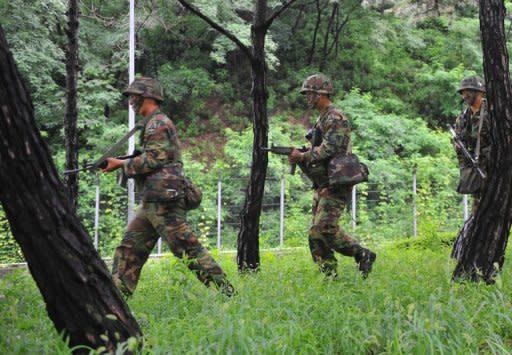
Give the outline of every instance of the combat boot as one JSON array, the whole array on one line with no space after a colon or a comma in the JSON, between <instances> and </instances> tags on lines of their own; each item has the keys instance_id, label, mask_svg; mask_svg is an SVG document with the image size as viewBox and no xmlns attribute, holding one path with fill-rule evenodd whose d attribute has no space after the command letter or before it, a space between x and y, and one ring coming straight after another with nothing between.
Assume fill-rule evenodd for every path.
<instances>
[{"instance_id":1,"label":"combat boot","mask_svg":"<svg viewBox=\"0 0 512 355\"><path fill-rule=\"evenodd\" d=\"M358 264L358 268L362 275L362 277L366 279L368 275L371 271L372 270L372 266L376 259L376 253L375 253L370 250L365 248L361 248L357 253L355 256L355 259Z\"/></svg>"}]
</instances>

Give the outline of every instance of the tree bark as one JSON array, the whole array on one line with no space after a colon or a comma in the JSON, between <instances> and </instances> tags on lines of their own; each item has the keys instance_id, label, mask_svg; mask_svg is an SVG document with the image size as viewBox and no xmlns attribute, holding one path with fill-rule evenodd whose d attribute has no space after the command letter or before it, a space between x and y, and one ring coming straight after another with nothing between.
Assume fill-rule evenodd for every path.
<instances>
[{"instance_id":1,"label":"tree bark","mask_svg":"<svg viewBox=\"0 0 512 355\"><path fill-rule=\"evenodd\" d=\"M234 42L250 60L251 65L252 88L251 93L253 101L253 131L254 135L250 181L246 189L246 198L240 214L241 226L237 239L237 261L239 272L258 270L260 264L259 251L259 226L266 174L268 163L268 154L259 148L268 145L268 124L267 103L268 95L266 79L265 46L265 40L267 32L272 22L297 0L288 0L282 3L281 7L267 17L268 0L256 0L255 5L255 14L251 30L252 48L247 47L234 35L184 0L178 0L182 5L204 20L212 27Z\"/></svg>"},{"instance_id":2,"label":"tree bark","mask_svg":"<svg viewBox=\"0 0 512 355\"><path fill-rule=\"evenodd\" d=\"M0 25L0 167L0 200L7 216L13 236L20 245L29 268L46 304L47 311L57 330L69 338L69 345L73 347L83 345L96 349L102 346L112 351L117 344L133 337L141 337L141 331L113 282L105 264L94 249L84 228L74 213L65 188L60 180L46 145L36 127L32 101L17 69ZM76 354L89 351L75 349Z\"/></svg>"},{"instance_id":3,"label":"tree bark","mask_svg":"<svg viewBox=\"0 0 512 355\"><path fill-rule=\"evenodd\" d=\"M268 161L268 154L259 148L268 146L268 126L267 105L268 93L266 85L265 39L268 27L265 27L267 0L257 1L255 10L254 23L251 29L252 47L251 69L252 79L252 88L251 93L253 101L253 148L250 181L246 191L246 197L243 208L240 214L241 220L241 226L237 241L237 256L238 268L240 272L257 270L260 264L259 251L259 225Z\"/></svg>"},{"instance_id":4,"label":"tree bark","mask_svg":"<svg viewBox=\"0 0 512 355\"><path fill-rule=\"evenodd\" d=\"M77 122L77 87L78 65L78 0L69 0L68 14L68 27L66 32L68 39L66 55L66 106L64 122L65 149L66 151L66 170L72 170L78 168L78 145ZM67 188L71 204L76 212L78 202L78 191L79 187L78 174L69 174L64 177L64 181Z\"/></svg>"},{"instance_id":5,"label":"tree bark","mask_svg":"<svg viewBox=\"0 0 512 355\"><path fill-rule=\"evenodd\" d=\"M492 139L491 154L494 159L490 164L487 183L477 210L458 235L457 264L452 276L454 280L466 280L477 281L482 280L488 283L493 283L498 272L502 268L512 220L512 96L509 73L509 62L504 25L505 9L503 0L480 0L480 26L484 59L484 69L491 125L491 135Z\"/></svg>"},{"instance_id":6,"label":"tree bark","mask_svg":"<svg viewBox=\"0 0 512 355\"><path fill-rule=\"evenodd\" d=\"M309 66L313 63L314 56L316 49L316 43L319 30L321 22L321 18L322 12L320 4L320 0L315 0L316 6L316 19L311 46L309 51L309 55L307 63L308 67Z\"/></svg>"}]
</instances>

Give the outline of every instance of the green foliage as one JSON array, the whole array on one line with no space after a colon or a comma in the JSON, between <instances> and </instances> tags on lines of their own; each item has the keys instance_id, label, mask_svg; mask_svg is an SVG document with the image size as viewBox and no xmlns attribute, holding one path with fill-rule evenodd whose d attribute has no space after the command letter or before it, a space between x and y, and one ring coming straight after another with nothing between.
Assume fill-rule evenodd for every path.
<instances>
[{"instance_id":1,"label":"green foliage","mask_svg":"<svg viewBox=\"0 0 512 355\"><path fill-rule=\"evenodd\" d=\"M23 255L19 246L12 235L9 228L9 224L4 211L0 207L0 263L15 263L19 262L23 260Z\"/></svg>"},{"instance_id":2,"label":"green foliage","mask_svg":"<svg viewBox=\"0 0 512 355\"><path fill-rule=\"evenodd\" d=\"M430 249L391 246L380 248L374 270L367 280L361 279L351 258L339 258L340 281L328 281L321 276L305 248L262 254L262 270L257 274L241 276L237 272L233 254L215 255L239 293L234 299L227 299L211 288L205 288L183 264L170 256L148 261L143 271L138 289L128 303L145 336L142 354L182 353L293 354L299 353L346 354L425 354L429 353L462 354L510 354L512 323L510 312L512 288L510 284L511 268L507 263L496 285L450 282L450 270L454 267L447 248ZM1 353L37 353L70 354L69 350L54 329L35 284L27 272L16 272L0 278L0 328L2 333L0 348Z\"/></svg>"}]
</instances>

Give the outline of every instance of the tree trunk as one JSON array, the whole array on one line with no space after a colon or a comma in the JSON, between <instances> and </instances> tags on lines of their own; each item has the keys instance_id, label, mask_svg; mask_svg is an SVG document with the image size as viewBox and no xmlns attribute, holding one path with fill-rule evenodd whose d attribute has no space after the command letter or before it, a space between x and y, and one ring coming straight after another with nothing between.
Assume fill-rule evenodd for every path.
<instances>
[{"instance_id":1,"label":"tree trunk","mask_svg":"<svg viewBox=\"0 0 512 355\"><path fill-rule=\"evenodd\" d=\"M512 96L509 73L509 63L504 25L505 9L503 0L480 0L480 25L484 58L484 69L491 125L492 148L491 155L494 159L490 164L487 183L477 210L474 215L466 224L459 234L454 250L457 257L457 264L453 274L454 280L467 279L473 281L483 280L488 283L493 283L497 273L502 267L512 219Z\"/></svg>"},{"instance_id":2,"label":"tree trunk","mask_svg":"<svg viewBox=\"0 0 512 355\"><path fill-rule=\"evenodd\" d=\"M238 248L237 253L238 268L240 272L258 269L260 264L259 251L259 225L268 161L267 153L259 148L268 146L268 127L267 104L268 93L266 86L265 41L267 29L265 23L267 0L259 0L256 5L254 23L251 30L253 49L251 61L253 110L253 149L250 181L246 193L246 197L243 208L240 214L241 220L241 228L239 232L237 244Z\"/></svg>"},{"instance_id":3,"label":"tree trunk","mask_svg":"<svg viewBox=\"0 0 512 355\"><path fill-rule=\"evenodd\" d=\"M315 26L313 34L313 37L308 59L307 64L309 66L313 63L314 55L314 54L316 50L316 43L319 30L321 22L321 16L322 12L320 4L320 0L316 0L316 7L317 13Z\"/></svg>"},{"instance_id":4,"label":"tree trunk","mask_svg":"<svg viewBox=\"0 0 512 355\"><path fill-rule=\"evenodd\" d=\"M78 168L78 145L77 122L77 86L78 64L78 0L69 0L68 17L68 27L66 31L68 42L66 56L66 108L64 122L65 149L66 151L66 170L72 170ZM75 212L78 204L78 174L69 174L64 177L64 181L67 188L69 197Z\"/></svg>"},{"instance_id":5,"label":"tree trunk","mask_svg":"<svg viewBox=\"0 0 512 355\"><path fill-rule=\"evenodd\" d=\"M4 36L3 30L0 26L0 167L0 200L7 216L13 236L20 245L29 268L46 304L47 311L57 330L69 338L70 347L81 345L96 348L103 346L110 350L114 349L116 344L141 335L139 327L112 281L106 266L94 249L84 228L74 213L65 188L60 180L45 143L36 127L31 99L16 67ZM74 350L78 353L88 351Z\"/></svg>"},{"instance_id":6,"label":"tree trunk","mask_svg":"<svg viewBox=\"0 0 512 355\"><path fill-rule=\"evenodd\" d=\"M246 198L240 215L241 219L241 227L238 235L237 246L238 244L237 257L238 268L240 272L258 270L260 264L259 251L259 227L265 180L267 171L268 159L267 153L262 151L260 147L268 145L268 124L267 105L268 93L266 83L265 40L267 32L274 19L280 15L297 0L289 0L282 2L281 8L273 13L267 18L267 0L256 0L254 20L251 30L252 48L250 49L245 45L233 34L204 14L185 0L178 0L182 5L207 22L211 26L234 42L251 61L252 88L251 92L253 101L253 128L254 138L250 181L246 190Z\"/></svg>"}]
</instances>

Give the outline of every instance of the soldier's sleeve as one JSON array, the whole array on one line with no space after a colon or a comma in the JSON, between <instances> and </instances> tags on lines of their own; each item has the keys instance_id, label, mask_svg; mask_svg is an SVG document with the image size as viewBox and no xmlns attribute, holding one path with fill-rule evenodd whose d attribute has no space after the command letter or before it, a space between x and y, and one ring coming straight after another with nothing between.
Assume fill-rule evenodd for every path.
<instances>
[{"instance_id":1,"label":"soldier's sleeve","mask_svg":"<svg viewBox=\"0 0 512 355\"><path fill-rule=\"evenodd\" d=\"M167 126L162 120L156 120L153 122L149 122L146 126L145 137L144 139L145 143L144 150L141 155L125 161L124 169L127 176L131 177L137 175L149 173L162 167L168 160L168 156L167 152L172 148Z\"/></svg>"},{"instance_id":2,"label":"soldier's sleeve","mask_svg":"<svg viewBox=\"0 0 512 355\"><path fill-rule=\"evenodd\" d=\"M306 163L325 160L341 154L345 154L347 152L350 141L351 129L349 121L344 116L333 113L328 116L325 123L325 131L322 138L322 143L318 146L313 148L304 154L304 160Z\"/></svg>"}]
</instances>

